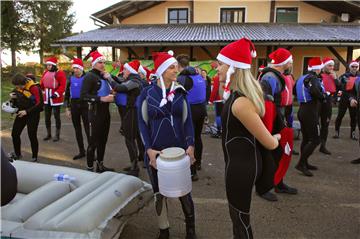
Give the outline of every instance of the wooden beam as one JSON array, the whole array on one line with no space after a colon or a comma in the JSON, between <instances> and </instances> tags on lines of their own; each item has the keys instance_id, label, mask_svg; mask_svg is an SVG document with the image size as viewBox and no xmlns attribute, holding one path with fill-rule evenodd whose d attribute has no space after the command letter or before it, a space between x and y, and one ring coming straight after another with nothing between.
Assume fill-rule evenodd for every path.
<instances>
[{"instance_id":1,"label":"wooden beam","mask_svg":"<svg viewBox=\"0 0 360 239\"><path fill-rule=\"evenodd\" d=\"M272 52L272 46L267 46L266 49L266 61L269 62L270 62L269 54Z\"/></svg>"},{"instance_id":2,"label":"wooden beam","mask_svg":"<svg viewBox=\"0 0 360 239\"><path fill-rule=\"evenodd\" d=\"M347 49L347 55L346 62L348 63L352 61L353 57L353 47L352 46L348 46Z\"/></svg>"},{"instance_id":3,"label":"wooden beam","mask_svg":"<svg viewBox=\"0 0 360 239\"><path fill-rule=\"evenodd\" d=\"M115 62L117 57L116 54L116 47L112 47L112 61Z\"/></svg>"},{"instance_id":4,"label":"wooden beam","mask_svg":"<svg viewBox=\"0 0 360 239\"><path fill-rule=\"evenodd\" d=\"M340 54L336 51L334 47L330 46L327 46L327 47L332 54L346 67L344 68L347 68L347 64L346 60L344 60Z\"/></svg>"},{"instance_id":5,"label":"wooden beam","mask_svg":"<svg viewBox=\"0 0 360 239\"><path fill-rule=\"evenodd\" d=\"M276 22L275 21L275 0L271 0L270 11L270 23Z\"/></svg>"},{"instance_id":6,"label":"wooden beam","mask_svg":"<svg viewBox=\"0 0 360 239\"><path fill-rule=\"evenodd\" d=\"M194 60L193 53L193 46L190 46L190 55L189 53L190 57L190 61L193 61Z\"/></svg>"},{"instance_id":7,"label":"wooden beam","mask_svg":"<svg viewBox=\"0 0 360 239\"><path fill-rule=\"evenodd\" d=\"M211 52L204 46L199 47L211 58L209 59L213 59L212 60L216 58L211 54Z\"/></svg>"},{"instance_id":8,"label":"wooden beam","mask_svg":"<svg viewBox=\"0 0 360 239\"><path fill-rule=\"evenodd\" d=\"M151 57L149 53L149 47L144 47L144 59L149 60L151 59Z\"/></svg>"},{"instance_id":9,"label":"wooden beam","mask_svg":"<svg viewBox=\"0 0 360 239\"><path fill-rule=\"evenodd\" d=\"M164 50L168 47L164 46L160 48L159 51L160 52L166 51Z\"/></svg>"},{"instance_id":10,"label":"wooden beam","mask_svg":"<svg viewBox=\"0 0 360 239\"><path fill-rule=\"evenodd\" d=\"M89 53L84 57L83 61L86 61L89 57L90 59L90 53L91 53L97 50L98 47L92 47Z\"/></svg>"},{"instance_id":11,"label":"wooden beam","mask_svg":"<svg viewBox=\"0 0 360 239\"><path fill-rule=\"evenodd\" d=\"M294 46L288 46L286 49L290 51L293 47Z\"/></svg>"},{"instance_id":12,"label":"wooden beam","mask_svg":"<svg viewBox=\"0 0 360 239\"><path fill-rule=\"evenodd\" d=\"M139 57L135 51L130 47L127 47L129 53L130 51L131 55L129 56L134 55L136 59L139 59Z\"/></svg>"},{"instance_id":13,"label":"wooden beam","mask_svg":"<svg viewBox=\"0 0 360 239\"><path fill-rule=\"evenodd\" d=\"M194 23L194 0L191 0L190 11L190 23Z\"/></svg>"},{"instance_id":14,"label":"wooden beam","mask_svg":"<svg viewBox=\"0 0 360 239\"><path fill-rule=\"evenodd\" d=\"M82 47L81 46L76 48L77 54L77 58L82 59Z\"/></svg>"}]
</instances>

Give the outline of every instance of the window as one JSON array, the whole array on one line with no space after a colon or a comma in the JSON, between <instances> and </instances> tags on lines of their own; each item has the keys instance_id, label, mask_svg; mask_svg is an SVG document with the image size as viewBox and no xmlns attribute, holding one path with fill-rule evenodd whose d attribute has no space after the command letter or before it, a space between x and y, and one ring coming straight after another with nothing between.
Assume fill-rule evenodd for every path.
<instances>
[{"instance_id":1,"label":"window","mask_svg":"<svg viewBox=\"0 0 360 239\"><path fill-rule=\"evenodd\" d=\"M168 23L172 24L181 23L188 23L188 9L186 8L179 8L175 9L168 9Z\"/></svg>"},{"instance_id":2,"label":"window","mask_svg":"<svg viewBox=\"0 0 360 239\"><path fill-rule=\"evenodd\" d=\"M276 22L279 23L297 23L298 21L298 8L294 7L295 8L277 8L276 11Z\"/></svg>"},{"instance_id":3,"label":"window","mask_svg":"<svg viewBox=\"0 0 360 239\"><path fill-rule=\"evenodd\" d=\"M221 8L220 15L220 22L223 23L241 23L245 22L245 8Z\"/></svg>"}]
</instances>

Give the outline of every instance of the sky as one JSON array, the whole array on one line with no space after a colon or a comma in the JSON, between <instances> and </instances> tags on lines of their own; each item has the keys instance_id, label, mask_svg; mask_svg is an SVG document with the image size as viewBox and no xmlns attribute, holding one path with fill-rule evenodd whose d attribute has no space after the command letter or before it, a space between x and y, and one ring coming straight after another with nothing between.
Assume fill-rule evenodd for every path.
<instances>
[{"instance_id":1,"label":"sky","mask_svg":"<svg viewBox=\"0 0 360 239\"><path fill-rule=\"evenodd\" d=\"M98 27L94 25L94 20L90 19L90 15L94 13L110 6L122 0L73 0L73 6L70 10L70 12L75 12L76 23L73 27L72 32L78 32L82 31L84 32L96 29ZM40 57L36 54L28 54L24 52L19 53L21 54L17 53L18 62L22 63L29 62L38 62ZM11 56L10 51L4 50L1 54L1 61L2 65L11 65Z\"/></svg>"}]
</instances>

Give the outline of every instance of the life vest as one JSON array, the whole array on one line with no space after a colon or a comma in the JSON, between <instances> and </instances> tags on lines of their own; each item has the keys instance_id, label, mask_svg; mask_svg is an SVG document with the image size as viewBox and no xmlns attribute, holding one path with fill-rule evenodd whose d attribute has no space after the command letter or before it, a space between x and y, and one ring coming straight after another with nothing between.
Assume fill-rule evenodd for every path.
<instances>
[{"instance_id":1,"label":"life vest","mask_svg":"<svg viewBox=\"0 0 360 239\"><path fill-rule=\"evenodd\" d=\"M56 75L56 72L52 72L48 71L44 74L43 79L43 84L45 88L54 89L56 89L57 88L59 84L57 80L55 79Z\"/></svg>"},{"instance_id":2,"label":"life vest","mask_svg":"<svg viewBox=\"0 0 360 239\"><path fill-rule=\"evenodd\" d=\"M357 78L356 76L352 76L348 77L348 78L346 82L345 90L347 91L351 91L353 89L355 82Z\"/></svg>"},{"instance_id":3,"label":"life vest","mask_svg":"<svg viewBox=\"0 0 360 239\"><path fill-rule=\"evenodd\" d=\"M334 94L336 91L335 79L334 78L331 74L323 73L321 74L322 80L322 82L324 86L324 88L326 92L331 92L329 93Z\"/></svg>"},{"instance_id":4,"label":"life vest","mask_svg":"<svg viewBox=\"0 0 360 239\"><path fill-rule=\"evenodd\" d=\"M118 106L126 106L127 104L127 94L125 93L116 93L115 98L115 104Z\"/></svg>"},{"instance_id":5,"label":"life vest","mask_svg":"<svg viewBox=\"0 0 360 239\"><path fill-rule=\"evenodd\" d=\"M293 87L293 79L291 75L284 75L285 84L285 88L281 93L281 106L285 106L292 105L293 99L292 101Z\"/></svg>"},{"instance_id":6,"label":"life vest","mask_svg":"<svg viewBox=\"0 0 360 239\"><path fill-rule=\"evenodd\" d=\"M195 75L190 75L189 77L191 78L193 82L193 86L191 90L189 90L187 97L189 104L197 104L204 103L206 100L206 83L202 76L199 74Z\"/></svg>"},{"instance_id":7,"label":"life vest","mask_svg":"<svg viewBox=\"0 0 360 239\"><path fill-rule=\"evenodd\" d=\"M299 103L303 103L310 102L312 99L309 88L304 85L304 79L308 77L308 74L301 76L296 83L296 90L297 98Z\"/></svg>"},{"instance_id":8,"label":"life vest","mask_svg":"<svg viewBox=\"0 0 360 239\"><path fill-rule=\"evenodd\" d=\"M70 93L71 99L79 99L80 97L81 90L84 77L82 75L80 78L74 77L76 76L71 76L70 79Z\"/></svg>"},{"instance_id":9,"label":"life vest","mask_svg":"<svg viewBox=\"0 0 360 239\"><path fill-rule=\"evenodd\" d=\"M28 80L25 85L23 89L17 88L15 88L14 93L16 93L17 97L15 101L14 102L15 105L21 110L27 109L32 106L35 105L36 101L35 96L30 92L30 88L33 86L39 87L39 84L34 82L33 80Z\"/></svg>"},{"instance_id":10,"label":"life vest","mask_svg":"<svg viewBox=\"0 0 360 239\"><path fill-rule=\"evenodd\" d=\"M102 79L99 81L101 81L101 85L99 91L98 89L97 94L99 97L108 96L111 92L111 88L109 84L106 80Z\"/></svg>"}]
</instances>

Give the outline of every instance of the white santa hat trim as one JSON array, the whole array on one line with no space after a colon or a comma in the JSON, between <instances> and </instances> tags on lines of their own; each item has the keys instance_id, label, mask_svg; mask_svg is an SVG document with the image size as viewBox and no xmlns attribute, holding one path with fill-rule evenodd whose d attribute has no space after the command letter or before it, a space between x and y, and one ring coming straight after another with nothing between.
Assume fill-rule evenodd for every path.
<instances>
[{"instance_id":1,"label":"white santa hat trim","mask_svg":"<svg viewBox=\"0 0 360 239\"><path fill-rule=\"evenodd\" d=\"M359 62L353 61L355 62L351 62L349 65L349 67L356 66L360 67L359 66Z\"/></svg>"},{"instance_id":2,"label":"white santa hat trim","mask_svg":"<svg viewBox=\"0 0 360 239\"><path fill-rule=\"evenodd\" d=\"M244 63L235 61L219 53L217 57L218 60L226 64L237 68L244 69L250 69L252 65Z\"/></svg>"},{"instance_id":3,"label":"white santa hat trim","mask_svg":"<svg viewBox=\"0 0 360 239\"><path fill-rule=\"evenodd\" d=\"M291 62L293 62L293 58L291 54L286 60L280 63L276 64L270 63L271 66L281 66L287 64L289 62L293 63Z\"/></svg>"},{"instance_id":4,"label":"white santa hat trim","mask_svg":"<svg viewBox=\"0 0 360 239\"><path fill-rule=\"evenodd\" d=\"M77 68L83 71L83 67L80 65L76 64L72 64L72 68Z\"/></svg>"},{"instance_id":5,"label":"white santa hat trim","mask_svg":"<svg viewBox=\"0 0 360 239\"><path fill-rule=\"evenodd\" d=\"M106 60L104 56L101 56L97 58L92 62L92 67L94 67L97 62L102 61L106 61Z\"/></svg>"},{"instance_id":6,"label":"white santa hat trim","mask_svg":"<svg viewBox=\"0 0 360 239\"><path fill-rule=\"evenodd\" d=\"M330 64L333 65L336 63L332 60L330 60L326 62L323 64L323 66L330 65Z\"/></svg>"},{"instance_id":7,"label":"white santa hat trim","mask_svg":"<svg viewBox=\"0 0 360 239\"><path fill-rule=\"evenodd\" d=\"M317 70L321 70L324 66L322 63L321 65L317 65L313 66L312 67L308 66L308 71Z\"/></svg>"},{"instance_id":8,"label":"white santa hat trim","mask_svg":"<svg viewBox=\"0 0 360 239\"><path fill-rule=\"evenodd\" d=\"M141 73L146 77L147 76L147 72L146 71L141 64L139 67L139 72Z\"/></svg>"},{"instance_id":9,"label":"white santa hat trim","mask_svg":"<svg viewBox=\"0 0 360 239\"><path fill-rule=\"evenodd\" d=\"M129 71L134 74L138 74L138 72L134 69L127 63L125 65L124 63L124 68L128 70Z\"/></svg>"},{"instance_id":10,"label":"white santa hat trim","mask_svg":"<svg viewBox=\"0 0 360 239\"><path fill-rule=\"evenodd\" d=\"M48 65L52 65L56 66L57 64L53 62L49 61L48 61L44 64Z\"/></svg>"}]
</instances>

